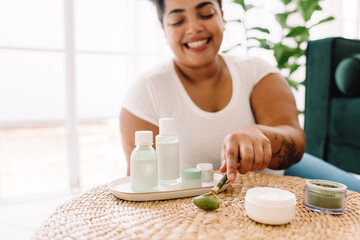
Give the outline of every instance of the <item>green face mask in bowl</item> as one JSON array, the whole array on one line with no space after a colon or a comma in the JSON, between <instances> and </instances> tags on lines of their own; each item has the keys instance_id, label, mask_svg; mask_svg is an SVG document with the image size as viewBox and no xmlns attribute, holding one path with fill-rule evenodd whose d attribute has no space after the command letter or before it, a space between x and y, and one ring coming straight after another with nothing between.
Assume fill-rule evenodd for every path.
<instances>
[{"instance_id":1,"label":"green face mask in bowl","mask_svg":"<svg viewBox=\"0 0 360 240\"><path fill-rule=\"evenodd\" d=\"M303 198L303 202L304 206L311 210L320 212L324 213L337 214L341 214L345 212L346 208L346 190L347 186L343 184L331 181L323 180L307 180L305 186Z\"/></svg>"}]
</instances>

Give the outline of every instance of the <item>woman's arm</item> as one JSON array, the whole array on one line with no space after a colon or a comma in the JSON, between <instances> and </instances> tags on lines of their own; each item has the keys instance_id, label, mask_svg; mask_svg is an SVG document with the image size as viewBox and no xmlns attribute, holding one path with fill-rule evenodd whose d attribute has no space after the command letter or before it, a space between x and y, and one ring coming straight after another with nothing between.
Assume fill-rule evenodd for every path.
<instances>
[{"instance_id":1,"label":"woman's arm","mask_svg":"<svg viewBox=\"0 0 360 240\"><path fill-rule=\"evenodd\" d=\"M126 109L122 108L120 114L120 129L123 148L127 162L128 167L127 168L127 176L130 176L130 157L131 153L135 147L135 131L144 130L149 130L153 132L153 134L154 140L156 135L158 135L159 131L158 127L144 120L137 117L128 111Z\"/></svg>"},{"instance_id":2,"label":"woman's arm","mask_svg":"<svg viewBox=\"0 0 360 240\"><path fill-rule=\"evenodd\" d=\"M252 107L258 128L269 138L272 146L272 159L269 165L270 168L275 169L284 169L288 168L293 164L299 161L305 151L305 135L298 122L298 112L296 106L295 100L290 90L283 79L280 74L269 74L255 86L251 96L251 101Z\"/></svg>"},{"instance_id":3,"label":"woman's arm","mask_svg":"<svg viewBox=\"0 0 360 240\"><path fill-rule=\"evenodd\" d=\"M255 118L257 124L240 129L230 134L225 138L222 150L222 157L223 164L220 171L228 173L229 182L235 180L237 169L242 175L251 170L262 170L267 167L273 169L285 169L289 167L300 160L305 150L305 135L298 122L298 114L295 101L291 93L280 74L273 73L264 77L254 88L250 98L252 108ZM242 160L237 165L237 159L240 154Z\"/></svg>"}]
</instances>

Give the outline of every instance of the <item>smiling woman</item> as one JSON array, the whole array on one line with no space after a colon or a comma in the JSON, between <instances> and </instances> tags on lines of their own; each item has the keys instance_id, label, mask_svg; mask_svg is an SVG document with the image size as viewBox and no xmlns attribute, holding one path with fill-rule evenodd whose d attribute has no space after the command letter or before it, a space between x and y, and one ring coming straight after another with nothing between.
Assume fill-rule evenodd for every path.
<instances>
[{"instance_id":1,"label":"smiling woman","mask_svg":"<svg viewBox=\"0 0 360 240\"><path fill-rule=\"evenodd\" d=\"M212 163L214 168L227 173L229 182L235 181L237 173L244 174L248 172L268 168L278 170L287 169L301 160L305 150L305 136L299 124L296 106L294 98L277 69L261 59L256 58L222 55L218 53L223 40L224 23L220 0L166 0L162 1L154 1L166 39L174 55L173 59L158 66L140 76L132 85L124 99L120 116L120 127L123 147L128 163L127 175L130 174L130 154L134 147L134 133L139 130L151 130L155 137L159 132L159 118L174 118L175 128L180 140L180 169L195 167L197 163L204 162ZM315 164L319 160L306 155L302 163ZM237 161L240 156L241 162Z\"/></svg>"},{"instance_id":2,"label":"smiling woman","mask_svg":"<svg viewBox=\"0 0 360 240\"><path fill-rule=\"evenodd\" d=\"M180 149L180 168L191 167L202 161L211 162L216 168L228 173L229 180L234 182L237 170L243 174L251 170L262 170L268 167L275 169L284 169L299 161L304 151L304 135L298 123L295 102L277 69L257 58L244 58L224 56L218 54L223 38L224 24L221 1L209 0L167 0L155 2L164 33L174 55L174 60L145 74L135 82L125 98L120 118L120 125L125 153L128 159L133 146L135 131L141 129L153 130L155 136L158 132L158 119L162 117L174 117L181 144ZM238 155L243 159L237 164Z\"/></svg>"}]
</instances>

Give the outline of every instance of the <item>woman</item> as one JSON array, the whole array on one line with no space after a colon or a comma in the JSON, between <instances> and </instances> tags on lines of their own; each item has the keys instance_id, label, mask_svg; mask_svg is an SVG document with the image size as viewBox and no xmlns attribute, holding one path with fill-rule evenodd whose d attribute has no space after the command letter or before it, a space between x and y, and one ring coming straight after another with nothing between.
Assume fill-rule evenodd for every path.
<instances>
[{"instance_id":1,"label":"woman","mask_svg":"<svg viewBox=\"0 0 360 240\"><path fill-rule=\"evenodd\" d=\"M229 181L234 181L237 173L244 174L249 171L269 169L287 169L301 159L305 150L305 136L299 125L295 101L285 82L276 68L257 58L242 58L218 55L218 52L223 39L224 23L220 0L157 0L155 2L160 20L167 40L174 54L174 59L145 74L134 83L124 102L120 117L120 125L124 150L129 165L131 151L134 147L134 132L138 130L150 130L158 134L158 119L164 117L174 117L177 130L181 143L180 150L181 168L194 166L199 162L210 162L222 172L227 172ZM241 161L237 162L239 156Z\"/></svg>"}]
</instances>

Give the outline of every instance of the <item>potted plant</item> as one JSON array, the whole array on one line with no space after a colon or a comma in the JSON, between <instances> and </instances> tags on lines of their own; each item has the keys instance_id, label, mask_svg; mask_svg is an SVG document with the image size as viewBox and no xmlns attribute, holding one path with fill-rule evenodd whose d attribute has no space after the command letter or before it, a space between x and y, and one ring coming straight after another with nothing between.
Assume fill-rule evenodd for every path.
<instances>
[{"instance_id":1,"label":"potted plant","mask_svg":"<svg viewBox=\"0 0 360 240\"><path fill-rule=\"evenodd\" d=\"M233 48L244 45L249 49L254 47L272 51L278 67L281 71L283 76L287 81L291 87L298 91L298 85L304 85L306 81L296 81L293 76L296 71L304 64L303 58L305 57L305 53L310 34L310 30L316 26L335 19L331 16L314 23L311 20L315 12L322 10L320 3L323 0L279 0L284 6L284 11L275 14L274 17L281 28L281 35L278 41L271 41L266 37L258 37L259 33L266 36L270 34L271 30L261 27L253 27L249 28L246 24L246 17L248 12L256 9L255 5L247 4L248 1L242 0L232 0L233 3L241 6L242 12L242 18L233 19L226 22L237 22L243 26L245 34L245 43L238 43L229 49L224 51L224 53L231 51ZM289 18L296 15L300 21L296 21L296 24L289 24ZM300 113L304 111L299 111Z\"/></svg>"}]
</instances>

